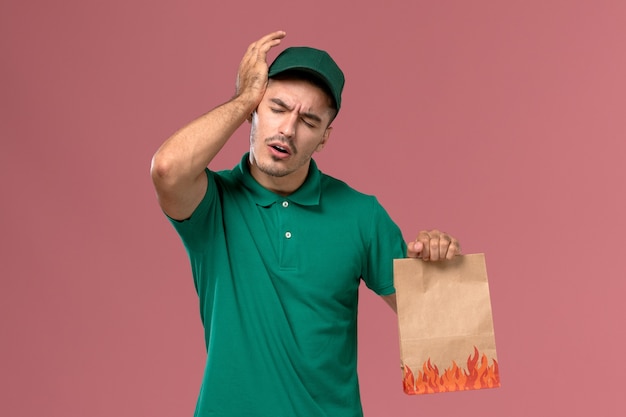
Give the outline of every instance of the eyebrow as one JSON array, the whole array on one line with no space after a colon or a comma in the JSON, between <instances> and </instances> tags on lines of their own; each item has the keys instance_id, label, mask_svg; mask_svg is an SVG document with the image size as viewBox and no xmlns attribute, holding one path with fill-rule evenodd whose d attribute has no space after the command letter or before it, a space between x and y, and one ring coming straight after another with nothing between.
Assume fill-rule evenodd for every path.
<instances>
[{"instance_id":1,"label":"eyebrow","mask_svg":"<svg viewBox=\"0 0 626 417\"><path fill-rule=\"evenodd\" d=\"M313 113L307 112L303 112L299 114L303 115L302 116L307 118L321 123L322 121L321 117ZM270 101L288 110L293 110L293 108L289 106L279 98L271 98Z\"/></svg>"}]
</instances>

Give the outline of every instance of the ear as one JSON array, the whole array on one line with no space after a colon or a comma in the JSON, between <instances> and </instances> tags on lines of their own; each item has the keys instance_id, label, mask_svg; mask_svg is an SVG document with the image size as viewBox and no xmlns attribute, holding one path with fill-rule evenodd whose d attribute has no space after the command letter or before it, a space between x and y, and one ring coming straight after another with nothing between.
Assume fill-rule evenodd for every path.
<instances>
[{"instance_id":1,"label":"ear","mask_svg":"<svg viewBox=\"0 0 626 417\"><path fill-rule=\"evenodd\" d=\"M328 127L327 127L324 133L321 141L316 148L316 152L320 152L324 147L328 140L332 131L332 127L330 126Z\"/></svg>"}]
</instances>

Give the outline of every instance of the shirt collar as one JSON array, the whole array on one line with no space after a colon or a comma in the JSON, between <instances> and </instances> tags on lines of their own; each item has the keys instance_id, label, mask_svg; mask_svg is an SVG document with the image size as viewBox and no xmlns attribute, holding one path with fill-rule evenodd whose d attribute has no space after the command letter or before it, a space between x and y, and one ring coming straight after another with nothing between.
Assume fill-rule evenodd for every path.
<instances>
[{"instance_id":1,"label":"shirt collar","mask_svg":"<svg viewBox=\"0 0 626 417\"><path fill-rule=\"evenodd\" d=\"M310 206L319 204L321 187L321 173L317 167L315 161L311 159L307 176L304 183L294 192L287 196L282 196L271 191L261 186L251 174L249 164L249 152L244 154L238 166L233 169L234 174L250 192L257 205L267 207L278 201L282 201L287 200L297 204Z\"/></svg>"}]
</instances>

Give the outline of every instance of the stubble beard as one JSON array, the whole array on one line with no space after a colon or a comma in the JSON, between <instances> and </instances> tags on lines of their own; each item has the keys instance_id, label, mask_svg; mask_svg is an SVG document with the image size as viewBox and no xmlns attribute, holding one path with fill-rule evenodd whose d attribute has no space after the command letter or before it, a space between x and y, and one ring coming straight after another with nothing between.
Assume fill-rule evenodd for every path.
<instances>
[{"instance_id":1,"label":"stubble beard","mask_svg":"<svg viewBox=\"0 0 626 417\"><path fill-rule=\"evenodd\" d=\"M276 177L284 177L294 172L304 164L302 163L297 163L295 167L283 167L270 163L264 163L257 158L253 150L256 139L255 134L251 133L251 162L263 173L269 176ZM295 159L297 162L298 156L298 151L292 139L280 135L276 135L265 139L263 143L267 145L272 142L279 142L288 145L291 151L289 159ZM272 155L269 157L275 162L281 162L283 160Z\"/></svg>"}]
</instances>

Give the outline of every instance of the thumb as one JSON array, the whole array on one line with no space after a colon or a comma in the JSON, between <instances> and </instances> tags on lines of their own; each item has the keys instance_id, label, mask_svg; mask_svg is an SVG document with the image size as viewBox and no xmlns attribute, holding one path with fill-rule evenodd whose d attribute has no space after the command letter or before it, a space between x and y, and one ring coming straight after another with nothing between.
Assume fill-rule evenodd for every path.
<instances>
[{"instance_id":1,"label":"thumb","mask_svg":"<svg viewBox=\"0 0 626 417\"><path fill-rule=\"evenodd\" d=\"M423 245L422 242L418 242L412 241L407 244L407 257L416 258L420 257L421 253L423 249Z\"/></svg>"}]
</instances>

